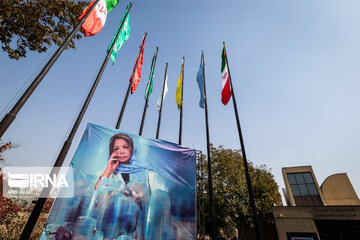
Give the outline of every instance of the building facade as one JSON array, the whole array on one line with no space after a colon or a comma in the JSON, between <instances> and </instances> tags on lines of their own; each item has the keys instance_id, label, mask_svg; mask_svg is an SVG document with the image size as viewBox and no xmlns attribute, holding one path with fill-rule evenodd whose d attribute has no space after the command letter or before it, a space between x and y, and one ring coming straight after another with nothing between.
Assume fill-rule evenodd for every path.
<instances>
[{"instance_id":1,"label":"building facade","mask_svg":"<svg viewBox=\"0 0 360 240\"><path fill-rule=\"evenodd\" d=\"M283 190L287 206L277 206L273 208L273 213L279 240L314 240L318 239L325 240L360 240L360 201L346 173L336 174L332 175L325 179L320 187L311 166L302 166L300 167L290 167L282 169L285 186Z\"/></svg>"}]
</instances>

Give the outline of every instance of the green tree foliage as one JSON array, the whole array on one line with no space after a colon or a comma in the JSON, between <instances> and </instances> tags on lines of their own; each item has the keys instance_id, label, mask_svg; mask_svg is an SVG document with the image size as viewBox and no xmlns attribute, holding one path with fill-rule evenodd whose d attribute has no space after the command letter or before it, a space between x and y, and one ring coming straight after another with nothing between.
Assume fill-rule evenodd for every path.
<instances>
[{"instance_id":1,"label":"green tree foliage","mask_svg":"<svg viewBox=\"0 0 360 240\"><path fill-rule=\"evenodd\" d=\"M10 58L18 60L22 57L26 57L27 50L41 52L45 52L52 44L61 45L66 37L76 24L78 22L77 18L82 12L88 2L84 1L66 0L0 0L0 40L2 49L7 52ZM69 48L75 48L74 39L81 39L79 32L69 44Z\"/></svg>"},{"instance_id":2,"label":"green tree foliage","mask_svg":"<svg viewBox=\"0 0 360 240\"><path fill-rule=\"evenodd\" d=\"M10 142L11 141L3 142L0 138L0 239L15 240L19 238L26 223L30 215L33 205L30 201L33 199L7 198L4 197L3 188L4 184L7 184L7 179L4 179L3 175L2 168L5 164L6 160L3 156L3 154L11 149L18 147ZM33 231L30 239L39 239L49 211L54 201L53 199L48 199L45 204L43 209Z\"/></svg>"},{"instance_id":3,"label":"green tree foliage","mask_svg":"<svg viewBox=\"0 0 360 240\"><path fill-rule=\"evenodd\" d=\"M253 227L251 210L250 206L247 185L244 170L243 159L239 150L225 149L222 145L217 148L211 147L211 153L212 167L213 185L216 225L218 229L218 235L229 238L234 237L237 229L239 239L249 228ZM272 212L272 207L281 203L281 197L278 190L278 186L274 179L274 177L265 165L255 166L249 161L249 170L252 182L257 209L261 224L273 223ZM200 174L197 183L197 192L198 208L201 208L200 204L204 204L207 208L209 200L208 195L207 160L204 156L198 163L198 167L202 166L204 174ZM197 216L199 221L205 221L206 225L210 226L210 211L208 208L201 216ZM207 235L210 229L205 229Z\"/></svg>"}]
</instances>

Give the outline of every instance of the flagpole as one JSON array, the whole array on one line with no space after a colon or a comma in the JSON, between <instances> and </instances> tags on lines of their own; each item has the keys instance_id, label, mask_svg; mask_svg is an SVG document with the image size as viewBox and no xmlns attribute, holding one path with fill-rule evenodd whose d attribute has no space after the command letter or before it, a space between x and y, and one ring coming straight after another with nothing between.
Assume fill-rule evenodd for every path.
<instances>
[{"instance_id":1,"label":"flagpole","mask_svg":"<svg viewBox=\"0 0 360 240\"><path fill-rule=\"evenodd\" d=\"M63 51L64 50L85 21L91 12L95 7L100 0L95 0L95 3L91 6L89 10L85 15L78 23L71 33L68 35L62 44L53 55L43 68L37 77L33 81L30 85L22 95L10 111L5 116L0 123L0 139L16 117L17 114L37 87L56 61Z\"/></svg>"},{"instance_id":2,"label":"flagpole","mask_svg":"<svg viewBox=\"0 0 360 240\"><path fill-rule=\"evenodd\" d=\"M214 211L213 189L212 178L211 158L210 149L210 138L208 120L207 96L206 93L205 72L205 70L204 51L202 51L202 55L203 73L203 83L204 93L205 113L206 130L207 150L208 170L209 200L210 210L211 230L211 239L215 240L216 238L216 229Z\"/></svg>"},{"instance_id":3,"label":"flagpole","mask_svg":"<svg viewBox=\"0 0 360 240\"><path fill-rule=\"evenodd\" d=\"M128 97L130 92L134 77L135 73L136 73L136 69L140 56L147 34L148 33L144 33L144 34L141 45L138 56L136 60L132 74L132 78L131 79L127 90L126 95L124 99L120 113L116 124L116 129L119 129L120 125L125 109L125 108L127 104Z\"/></svg>"},{"instance_id":4,"label":"flagpole","mask_svg":"<svg viewBox=\"0 0 360 240\"><path fill-rule=\"evenodd\" d=\"M148 107L148 103L150 95L149 90L150 92L150 87L152 83L152 82L149 81L153 81L153 77L156 64L158 49L159 51L159 47L156 47L155 58L154 58L152 63L151 64L150 74L148 84L149 89L146 96L146 99L144 107L142 119L140 128L139 132L139 136L143 135L142 134L143 127L146 115L147 107Z\"/></svg>"},{"instance_id":5,"label":"flagpole","mask_svg":"<svg viewBox=\"0 0 360 240\"><path fill-rule=\"evenodd\" d=\"M242 134L239 117L238 114L237 106L234 92L231 78L229 65L228 62L227 55L225 47L225 42L223 42L223 44L225 51L225 55L229 76L230 85L233 101L234 110L235 114L238 131L239 138L241 146L242 156L245 170L245 174L248 188L249 196L250 203L252 211L254 225L257 238L257 240L261 240L262 239L260 223L259 222L255 201L252 184L248 168L248 163L245 150L245 147Z\"/></svg>"},{"instance_id":6,"label":"flagpole","mask_svg":"<svg viewBox=\"0 0 360 240\"><path fill-rule=\"evenodd\" d=\"M181 72L182 70L182 75L181 92L181 101L180 116L179 133L179 145L183 144L182 143L182 126L183 110L183 92L184 88L183 90L184 76L184 71L185 57L183 57L183 62Z\"/></svg>"},{"instance_id":7,"label":"flagpole","mask_svg":"<svg viewBox=\"0 0 360 240\"><path fill-rule=\"evenodd\" d=\"M158 122L157 126L156 139L160 138L159 137L159 133L161 121L162 107L163 103L164 93L166 81L167 72L168 64L166 61L165 73L164 76L163 86L162 90L161 101L159 113Z\"/></svg>"},{"instance_id":8,"label":"flagpole","mask_svg":"<svg viewBox=\"0 0 360 240\"><path fill-rule=\"evenodd\" d=\"M61 150L54 165L50 177L57 173L58 169L54 169L57 167L61 167L66 156L72 143L72 141L80 124L90 102L98 84L103 73L107 63L110 57L111 53L116 41L113 41L111 48L108 52L101 67L89 93L75 122L69 135L67 139L63 145ZM47 199L47 197L51 189L46 188L42 190L41 196L47 196L39 198L35 205L27 222L20 237L20 240L25 240L30 238L31 234L39 216ZM129 3L125 17L121 24L120 31L126 18L133 4ZM119 30L116 39L120 32Z\"/></svg>"}]
</instances>

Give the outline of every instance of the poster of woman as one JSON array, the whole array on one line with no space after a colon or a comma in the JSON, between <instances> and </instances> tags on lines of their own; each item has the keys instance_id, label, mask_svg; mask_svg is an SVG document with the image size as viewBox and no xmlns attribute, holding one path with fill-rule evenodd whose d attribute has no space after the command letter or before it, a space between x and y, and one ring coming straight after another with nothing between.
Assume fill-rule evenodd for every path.
<instances>
[{"instance_id":1,"label":"poster of woman","mask_svg":"<svg viewBox=\"0 0 360 240\"><path fill-rule=\"evenodd\" d=\"M194 150L172 143L156 139L151 139L117 130L93 124L88 124L70 165L74 168L75 194L74 198L57 198L50 212L40 240L53 239L76 240L83 239L115 239L119 240L130 239L196 239L196 195L195 154Z\"/></svg>"}]
</instances>

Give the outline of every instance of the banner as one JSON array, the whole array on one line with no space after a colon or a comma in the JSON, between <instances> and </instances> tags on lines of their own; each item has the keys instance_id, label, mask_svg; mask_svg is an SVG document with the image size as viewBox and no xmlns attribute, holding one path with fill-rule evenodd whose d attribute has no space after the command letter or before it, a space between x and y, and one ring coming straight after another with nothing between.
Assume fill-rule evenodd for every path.
<instances>
[{"instance_id":1,"label":"banner","mask_svg":"<svg viewBox=\"0 0 360 240\"><path fill-rule=\"evenodd\" d=\"M40 239L114 239L120 240L129 239L196 239L196 233L196 167L194 150L172 143L155 139L150 139L93 124L88 124L71 163L74 169L75 187L75 194L73 198L58 198L52 207L43 232Z\"/></svg>"}]
</instances>

